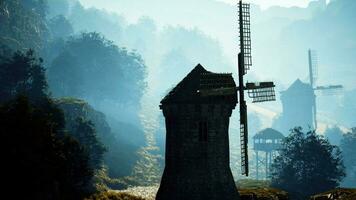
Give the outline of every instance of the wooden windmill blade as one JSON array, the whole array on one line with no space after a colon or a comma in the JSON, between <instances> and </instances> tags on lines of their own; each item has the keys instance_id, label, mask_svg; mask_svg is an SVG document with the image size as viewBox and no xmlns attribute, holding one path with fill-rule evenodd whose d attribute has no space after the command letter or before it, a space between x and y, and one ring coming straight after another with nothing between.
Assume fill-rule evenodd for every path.
<instances>
[{"instance_id":1,"label":"wooden windmill blade","mask_svg":"<svg viewBox=\"0 0 356 200\"><path fill-rule=\"evenodd\" d=\"M243 77L245 68L244 69L243 61L244 59L243 54L240 53L239 56L239 88L238 86L239 94L240 115L240 131L241 159L241 171L242 175L244 175L248 176L249 174L249 168L248 149L248 136L247 105L244 96L244 91L245 89L243 81Z\"/></svg>"},{"instance_id":2,"label":"wooden windmill blade","mask_svg":"<svg viewBox=\"0 0 356 200\"><path fill-rule=\"evenodd\" d=\"M309 49L308 52L308 57L309 69L309 73L310 85L314 88L316 80L317 80L318 74L318 61L317 52L314 50Z\"/></svg>"},{"instance_id":3,"label":"wooden windmill blade","mask_svg":"<svg viewBox=\"0 0 356 200\"><path fill-rule=\"evenodd\" d=\"M309 48L308 53L309 72L310 85L313 89L317 78L317 65L318 61L316 51L310 49ZM314 129L317 129L317 113L316 100L314 97L313 101L312 112L313 117Z\"/></svg>"},{"instance_id":4,"label":"wooden windmill blade","mask_svg":"<svg viewBox=\"0 0 356 200\"><path fill-rule=\"evenodd\" d=\"M276 99L275 92L274 88L275 86L273 82L259 82L255 83L247 83L246 86L247 91L248 89L248 94L250 98L252 98L253 101L251 102L256 103L270 101L275 101Z\"/></svg>"},{"instance_id":5,"label":"wooden windmill blade","mask_svg":"<svg viewBox=\"0 0 356 200\"><path fill-rule=\"evenodd\" d=\"M240 47L240 52L238 55L238 64L239 86L238 88L239 92L240 116L240 134L241 156L241 169L242 175L249 176L249 170L248 147L248 135L247 112L247 107L246 102L244 96L244 89L245 91L243 76L245 75L252 65L251 47L250 18L250 5L248 4L242 3L242 0L240 0L238 6L239 25Z\"/></svg>"},{"instance_id":6,"label":"wooden windmill blade","mask_svg":"<svg viewBox=\"0 0 356 200\"><path fill-rule=\"evenodd\" d=\"M250 4L246 3L242 3L242 0L240 0L238 6L239 29L240 45L240 53L241 53L243 57L241 61L242 61L243 65L242 64L243 70L242 69L243 75L247 74L247 71L251 69L252 63L251 42L250 18Z\"/></svg>"},{"instance_id":7,"label":"wooden windmill blade","mask_svg":"<svg viewBox=\"0 0 356 200\"><path fill-rule=\"evenodd\" d=\"M336 95L334 94L338 93L344 89L343 85L330 85L326 86L318 86L313 90L319 91L324 95Z\"/></svg>"},{"instance_id":8,"label":"wooden windmill blade","mask_svg":"<svg viewBox=\"0 0 356 200\"><path fill-rule=\"evenodd\" d=\"M248 143L248 128L247 109L244 93L247 89L249 97L253 99L253 103L260 102L271 101L275 100L275 95L274 88L275 86L273 82L247 83L245 87L243 78L252 65L251 42L250 19L250 5L242 2L242 0L240 0L238 6L239 26L240 48L240 52L238 55L238 72L239 84L238 89L239 93L240 115L240 133L241 155L241 167L242 175L249 175Z\"/></svg>"}]
</instances>

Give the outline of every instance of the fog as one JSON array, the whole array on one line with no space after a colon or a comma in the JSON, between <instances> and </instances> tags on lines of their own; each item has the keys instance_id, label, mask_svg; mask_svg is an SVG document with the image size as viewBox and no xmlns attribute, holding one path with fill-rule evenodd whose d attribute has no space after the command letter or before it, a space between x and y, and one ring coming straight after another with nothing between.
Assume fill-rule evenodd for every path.
<instances>
[{"instance_id":1,"label":"fog","mask_svg":"<svg viewBox=\"0 0 356 200\"><path fill-rule=\"evenodd\" d=\"M356 27L352 24L356 19L356 2L349 0L336 0L330 2L323 0L309 2L305 1L295 4L291 1L270 1L263 3L256 1L252 5L251 13L252 27L252 47L253 65L247 76L247 81L251 82L273 80L276 84L277 101L259 104L248 103L249 108L250 134L253 135L260 130L272 126L274 121L282 114L282 108L280 100L280 92L284 91L298 78L308 84L309 78L307 50L312 49L317 51L318 59L318 75L316 85L331 85L340 84L345 87L341 92L331 95L316 94L318 129L318 133L323 133L330 128L337 126L346 133L356 122L352 114L356 112L356 93L355 65L356 45L354 38ZM207 0L187 1L189 0L171 1L157 0L153 1L111 0L96 1L92 0L80 0L88 15L101 16L87 23L85 18L71 18L73 25L77 32L83 30L98 31L121 46L137 50L143 57L148 68L148 87L141 106L150 108L150 119L158 116L162 117L158 107L160 99L192 69L199 62L209 70L215 72L229 72L237 75L238 34L236 5L230 2ZM232 164L238 163L238 131L239 121L237 109L231 119L231 129L230 134L231 140ZM102 109L115 116L124 112L117 112L110 104ZM235 176L239 175L239 168L235 165L232 169ZM159 144L163 144L161 135L156 135ZM158 120L152 120L157 123L149 126L158 127ZM287 119L292 125L294 119ZM143 117L149 113L140 113ZM153 132L148 133L150 139ZM258 124L253 123L257 120Z\"/></svg>"},{"instance_id":2,"label":"fog","mask_svg":"<svg viewBox=\"0 0 356 200\"><path fill-rule=\"evenodd\" d=\"M0 4L0 30L0 75L2 100L12 100L22 92L31 98L42 95L52 102L61 102L67 105L64 115L70 123L76 124L75 118L85 119L91 136L100 135L103 145L109 147L107 154L100 150L101 160L108 169L104 173L110 177L122 179L113 188L123 188L130 185L150 186L159 183L164 164L165 138L166 134L165 119L160 108L160 101L199 63L210 72L231 73L237 83L237 55L239 51L238 17L236 2L229 0L99 0L7 0ZM277 101L253 104L251 99L247 99L249 132L249 149L251 174L254 175L254 164L253 136L266 128L274 128L286 137L294 127L302 126L305 133L315 128L314 123L313 106L316 105L317 137L330 139L331 144L339 145L345 152L345 160L353 160L352 142L347 143L348 138L355 134L356 118L356 39L356 1L352 0L270 0L251 0L251 16L252 66L245 77L246 82L274 81ZM240 130L239 106L235 107L229 122L230 164L234 177L240 179ZM308 54L309 49L317 51L316 81L313 89L310 84ZM317 91L316 86L343 85L342 91ZM348 175L343 184L353 186L353 175ZM355 165L345 162L349 174ZM36 60L35 70L31 68Z\"/></svg>"},{"instance_id":3,"label":"fog","mask_svg":"<svg viewBox=\"0 0 356 200\"><path fill-rule=\"evenodd\" d=\"M209 70L217 72L231 72L236 75L238 44L237 17L236 6L228 3L209 0L187 1L127 1L123 0L117 1L106 0L102 1L82 0L81 2L85 8L96 8L111 15L116 14L116 19L110 16L110 21L115 22L122 26L127 28L126 35L117 27L101 25L100 30L109 38L130 49L137 49L143 56L149 68L149 84L153 90L159 87L158 95L178 82L195 64L200 63ZM308 69L307 50L311 48L317 51L319 59L317 85L343 84L345 88L343 93L336 97L324 96L318 98L319 113L325 113L320 116L320 123L329 122L347 127L351 124L341 120L332 119L330 108L334 110L345 104L343 100L350 90L354 90L356 84L354 62L356 46L351 37L356 31L352 23L356 16L353 11L355 3L348 0L333 1L328 3L324 0L307 3L295 4L291 1L280 4L286 6L296 5L305 7L287 7L275 6L278 2L274 2L269 5L262 4L262 8L258 5L252 5L252 38L253 66L249 74L248 82L271 80L277 82L277 92L283 91L298 78L307 83L308 77ZM271 111L268 117L273 117L282 111L279 101L273 104L254 105L255 110L262 112L263 108ZM165 74L169 80L162 80L156 77L169 66L175 72L173 76ZM167 55L174 56L175 64L167 63ZM271 120L265 119L265 126L268 126ZM202 45L210 44L208 48ZM206 41L198 42L201 38ZM332 101L332 105L327 104ZM194 39L190 37L198 37Z\"/></svg>"}]
</instances>

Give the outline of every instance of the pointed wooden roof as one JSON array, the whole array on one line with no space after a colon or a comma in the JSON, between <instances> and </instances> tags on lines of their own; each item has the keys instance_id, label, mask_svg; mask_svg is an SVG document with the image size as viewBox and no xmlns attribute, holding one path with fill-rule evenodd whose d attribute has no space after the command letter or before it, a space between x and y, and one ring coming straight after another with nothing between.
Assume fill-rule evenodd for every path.
<instances>
[{"instance_id":1,"label":"pointed wooden roof","mask_svg":"<svg viewBox=\"0 0 356 200\"><path fill-rule=\"evenodd\" d=\"M312 94L314 92L312 87L308 84L303 82L299 79L295 80L292 85L286 90L281 93L284 94L293 94L306 93L310 93Z\"/></svg>"},{"instance_id":2,"label":"pointed wooden roof","mask_svg":"<svg viewBox=\"0 0 356 200\"><path fill-rule=\"evenodd\" d=\"M267 128L259 132L254 136L252 137L255 139L283 139L284 137L284 135L280 132L274 129L270 128Z\"/></svg>"},{"instance_id":3,"label":"pointed wooden roof","mask_svg":"<svg viewBox=\"0 0 356 200\"><path fill-rule=\"evenodd\" d=\"M198 64L194 69L165 96L161 102L161 104L180 103L193 103L191 104L200 103L228 103L236 105L237 101L236 86L231 73L213 73L206 70L202 65ZM214 95L202 95L202 91L219 91L214 93ZM222 92L219 90L225 90L230 88L230 90Z\"/></svg>"}]
</instances>

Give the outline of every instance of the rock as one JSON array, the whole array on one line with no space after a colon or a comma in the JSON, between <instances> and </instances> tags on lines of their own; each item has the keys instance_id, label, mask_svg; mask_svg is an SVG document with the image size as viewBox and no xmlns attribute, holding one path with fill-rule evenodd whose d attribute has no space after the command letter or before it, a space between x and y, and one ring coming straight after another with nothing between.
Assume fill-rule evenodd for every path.
<instances>
[{"instance_id":1,"label":"rock","mask_svg":"<svg viewBox=\"0 0 356 200\"><path fill-rule=\"evenodd\" d=\"M356 198L356 189L351 189L339 188L330 191L315 195L311 197L310 196L310 200L355 200Z\"/></svg>"}]
</instances>

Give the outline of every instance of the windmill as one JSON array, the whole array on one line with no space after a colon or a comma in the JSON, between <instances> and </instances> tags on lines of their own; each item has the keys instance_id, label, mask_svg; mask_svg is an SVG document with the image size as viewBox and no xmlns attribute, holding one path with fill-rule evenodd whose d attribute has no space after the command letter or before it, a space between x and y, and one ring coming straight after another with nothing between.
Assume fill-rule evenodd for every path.
<instances>
[{"instance_id":1,"label":"windmill","mask_svg":"<svg viewBox=\"0 0 356 200\"><path fill-rule=\"evenodd\" d=\"M240 51L238 55L238 81L239 85L238 87L240 107L240 133L241 155L241 167L242 175L249 176L248 146L248 131L247 110L247 106L245 98L245 91L247 91L248 95L252 100L253 103L269 101L275 101L274 83L270 82L244 83L244 77L250 69L252 65L251 44L250 17L250 4L241 2L243 0L239 0L238 7L239 38L240 40L239 44L240 48Z\"/></svg>"},{"instance_id":2,"label":"windmill","mask_svg":"<svg viewBox=\"0 0 356 200\"><path fill-rule=\"evenodd\" d=\"M332 94L336 91L341 89L344 87L341 85L337 85L319 86L315 86L316 81L318 76L318 69L317 71L318 63L318 59L316 51L309 49L308 52L309 73L309 75L310 85L314 91L314 96L316 98L315 91L320 91L324 94ZM313 118L314 128L317 129L317 116L316 99L314 98L313 101L313 109L312 107Z\"/></svg>"}]
</instances>

